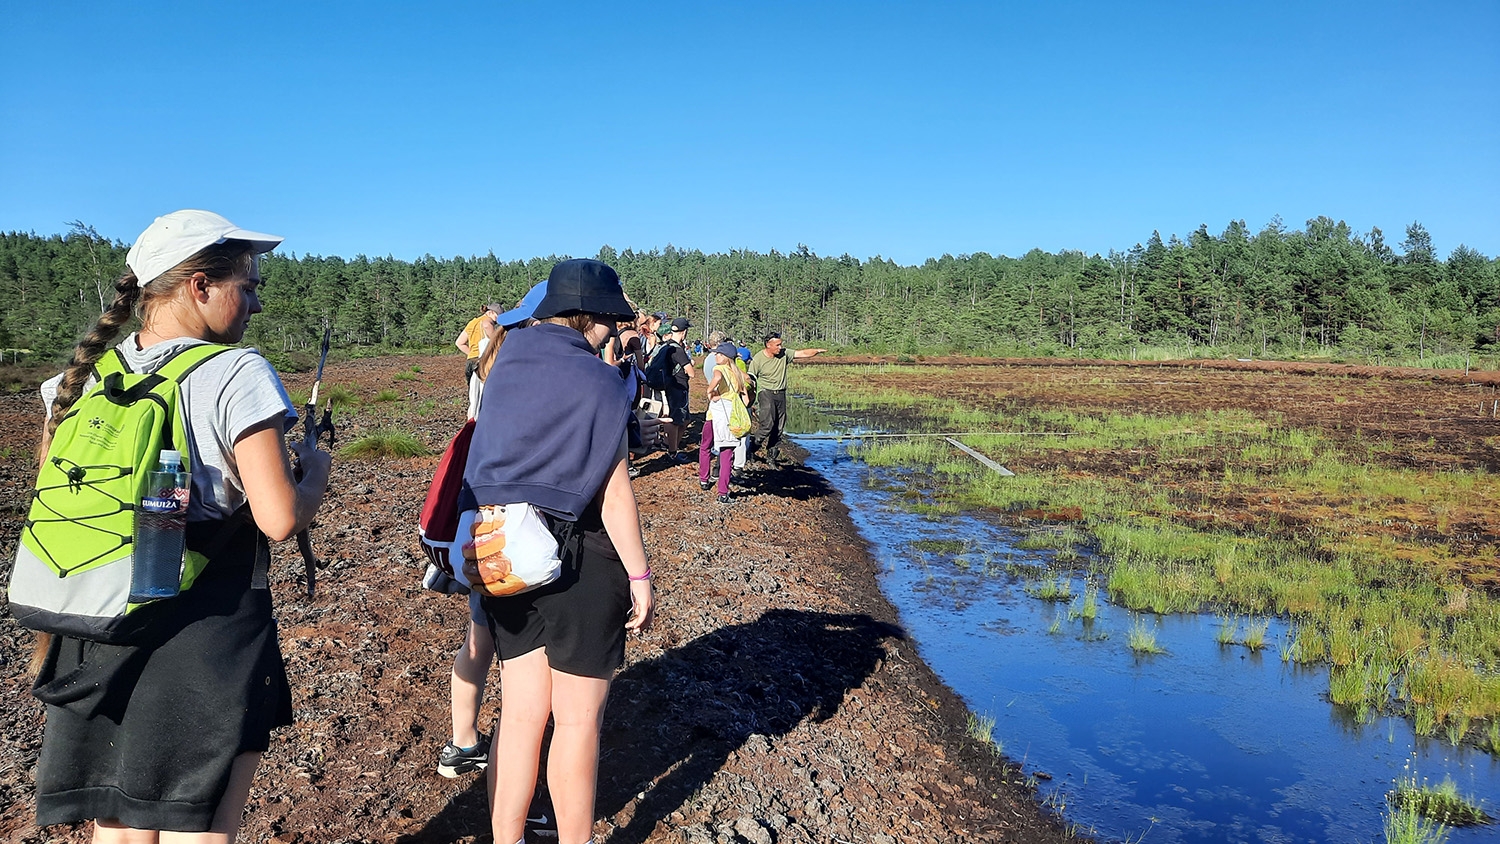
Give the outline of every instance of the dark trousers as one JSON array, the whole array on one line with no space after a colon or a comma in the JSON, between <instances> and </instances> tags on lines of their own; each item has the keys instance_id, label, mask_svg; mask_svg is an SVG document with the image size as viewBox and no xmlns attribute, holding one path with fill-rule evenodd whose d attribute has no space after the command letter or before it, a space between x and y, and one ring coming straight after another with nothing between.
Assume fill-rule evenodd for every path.
<instances>
[{"instance_id":1,"label":"dark trousers","mask_svg":"<svg viewBox=\"0 0 1500 844\"><path fill-rule=\"evenodd\" d=\"M477 370L479 363L479 358L475 357L467 359L465 374L465 382L466 386Z\"/></svg>"},{"instance_id":2,"label":"dark trousers","mask_svg":"<svg viewBox=\"0 0 1500 844\"><path fill-rule=\"evenodd\" d=\"M765 456L770 456L776 452L783 437L786 425L786 390L764 390L757 393L756 402L757 420L755 438L757 445Z\"/></svg>"}]
</instances>

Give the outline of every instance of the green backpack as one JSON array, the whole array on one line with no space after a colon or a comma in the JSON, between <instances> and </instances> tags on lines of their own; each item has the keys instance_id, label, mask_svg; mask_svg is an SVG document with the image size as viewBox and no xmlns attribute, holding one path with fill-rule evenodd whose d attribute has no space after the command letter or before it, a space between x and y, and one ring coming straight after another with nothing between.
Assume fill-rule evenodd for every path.
<instances>
[{"instance_id":1,"label":"green backpack","mask_svg":"<svg viewBox=\"0 0 1500 844\"><path fill-rule=\"evenodd\" d=\"M149 625L151 614L138 611L160 601L130 603L135 512L163 448L181 451L184 471L190 471L191 449L178 408L180 382L197 366L232 347L204 343L183 348L152 373L132 373L117 349L110 349L93 368L97 384L73 406L60 422L40 470L9 583L10 611L22 627L113 644L127 644ZM181 589L187 591L208 561L203 554L187 551L181 575Z\"/></svg>"}]
</instances>

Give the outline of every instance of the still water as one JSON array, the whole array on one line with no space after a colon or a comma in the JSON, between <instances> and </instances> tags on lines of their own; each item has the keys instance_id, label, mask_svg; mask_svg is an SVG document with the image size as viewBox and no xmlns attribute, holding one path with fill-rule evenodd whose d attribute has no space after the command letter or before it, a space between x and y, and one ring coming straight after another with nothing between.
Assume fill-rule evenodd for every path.
<instances>
[{"instance_id":1,"label":"still water","mask_svg":"<svg viewBox=\"0 0 1500 844\"><path fill-rule=\"evenodd\" d=\"M1136 657L1126 643L1134 615L1101 599L1094 623L1067 619L1067 605L1027 596L1021 575L1006 572L1006 564L1045 565L1052 550L1018 550L1019 533L972 515L928 517L907 512L890 490L921 481L901 470L874 469L847 456L847 442L798 439L811 455L808 464L839 490L882 568L881 585L925 659L976 713L995 718L994 736L1006 755L1037 777L1041 794L1071 824L1102 839L1136 842L1381 842L1386 793L1408 770L1436 785L1446 775L1493 816L1500 808L1500 764L1487 753L1416 737L1406 719L1381 717L1364 724L1326 701L1327 670L1283 663L1277 650L1286 626L1273 621L1261 652L1216 643L1217 617L1200 615L1140 616L1166 653ZM1493 826L1453 830L1450 842L1500 841L1500 830ZM1074 582L1074 596L1083 595L1082 580Z\"/></svg>"}]
</instances>

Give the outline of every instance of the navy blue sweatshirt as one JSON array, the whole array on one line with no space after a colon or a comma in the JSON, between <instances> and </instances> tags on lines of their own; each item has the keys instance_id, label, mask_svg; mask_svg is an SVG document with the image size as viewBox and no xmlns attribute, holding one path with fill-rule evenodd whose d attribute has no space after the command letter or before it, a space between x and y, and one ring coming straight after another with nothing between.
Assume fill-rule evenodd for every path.
<instances>
[{"instance_id":1,"label":"navy blue sweatshirt","mask_svg":"<svg viewBox=\"0 0 1500 844\"><path fill-rule=\"evenodd\" d=\"M459 502L461 509L526 502L567 521L576 521L607 479L625 435L630 398L618 371L598 358L580 333L565 326L544 323L507 334L488 376L468 458Z\"/></svg>"}]
</instances>

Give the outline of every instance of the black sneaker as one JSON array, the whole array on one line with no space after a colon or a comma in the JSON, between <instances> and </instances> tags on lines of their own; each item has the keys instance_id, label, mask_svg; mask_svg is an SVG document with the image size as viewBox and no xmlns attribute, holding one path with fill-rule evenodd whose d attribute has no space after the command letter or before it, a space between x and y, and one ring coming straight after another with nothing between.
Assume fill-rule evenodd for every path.
<instances>
[{"instance_id":1,"label":"black sneaker","mask_svg":"<svg viewBox=\"0 0 1500 844\"><path fill-rule=\"evenodd\" d=\"M717 497L717 501L722 504L728 504L732 501L730 495L726 494L722 494Z\"/></svg>"},{"instance_id":2,"label":"black sneaker","mask_svg":"<svg viewBox=\"0 0 1500 844\"><path fill-rule=\"evenodd\" d=\"M538 794L534 796L532 803L527 812L524 830L528 837L541 841L556 841L558 837L557 821L553 812L549 795Z\"/></svg>"},{"instance_id":3,"label":"black sneaker","mask_svg":"<svg viewBox=\"0 0 1500 844\"><path fill-rule=\"evenodd\" d=\"M713 487L714 485L711 481L701 480L699 481L700 489L707 490Z\"/></svg>"},{"instance_id":4,"label":"black sneaker","mask_svg":"<svg viewBox=\"0 0 1500 844\"><path fill-rule=\"evenodd\" d=\"M479 770L483 770L487 767L489 743L482 734L477 742L473 747L466 749L460 748L450 741L440 752L438 761L437 770L440 775L449 779Z\"/></svg>"}]
</instances>

